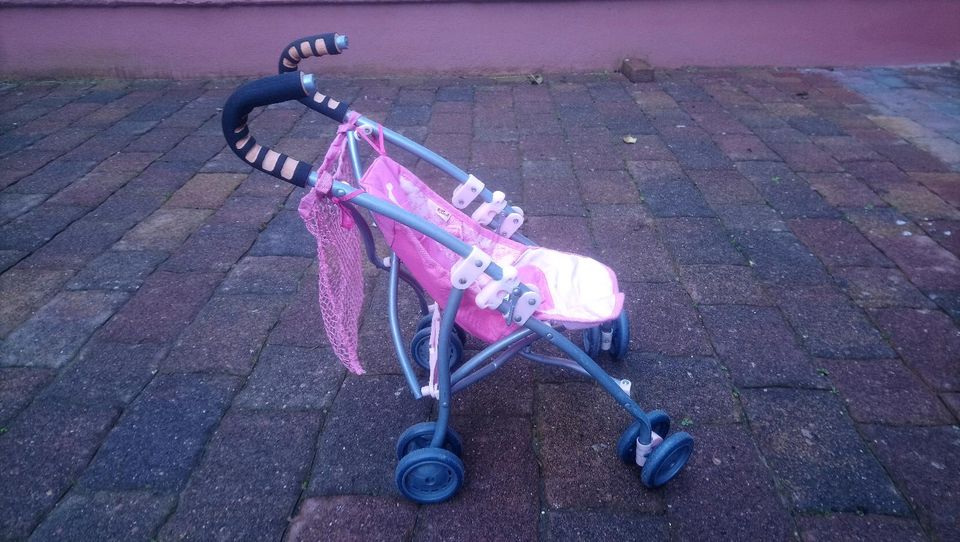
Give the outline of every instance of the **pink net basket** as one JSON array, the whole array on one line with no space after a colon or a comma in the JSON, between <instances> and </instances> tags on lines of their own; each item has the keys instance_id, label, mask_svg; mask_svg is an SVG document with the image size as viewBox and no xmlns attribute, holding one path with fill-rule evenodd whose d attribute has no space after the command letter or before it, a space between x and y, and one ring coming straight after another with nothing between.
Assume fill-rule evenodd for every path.
<instances>
[{"instance_id":1,"label":"pink net basket","mask_svg":"<svg viewBox=\"0 0 960 542\"><path fill-rule=\"evenodd\" d=\"M300 200L299 211L307 229L316 240L317 250L319 303L324 327L332 349L342 364L355 374L364 374L358 353L360 319L362 312L364 289L362 263L361 240L350 213L340 204L353 195L340 199L332 197L329 192L334 179L339 179L350 173L349 163L344 161L346 131L352 128L356 117L341 126L319 169L319 179L316 186Z\"/></svg>"}]
</instances>

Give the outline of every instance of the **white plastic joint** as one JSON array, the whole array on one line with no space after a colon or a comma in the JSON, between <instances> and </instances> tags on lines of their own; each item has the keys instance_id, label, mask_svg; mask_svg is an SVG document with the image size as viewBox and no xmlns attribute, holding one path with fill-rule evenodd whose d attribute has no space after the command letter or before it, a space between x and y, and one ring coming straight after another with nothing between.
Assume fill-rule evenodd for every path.
<instances>
[{"instance_id":1,"label":"white plastic joint","mask_svg":"<svg viewBox=\"0 0 960 542\"><path fill-rule=\"evenodd\" d=\"M515 210L520 212L512 212L505 217L498 229L498 234L507 238L509 238L521 227L524 222L524 217L522 212L519 208L514 207Z\"/></svg>"},{"instance_id":2,"label":"white plastic joint","mask_svg":"<svg viewBox=\"0 0 960 542\"><path fill-rule=\"evenodd\" d=\"M651 451L663 442L663 438L655 432L651 432L651 443L644 445L640 443L638 437L636 447L635 460L638 466L643 467Z\"/></svg>"},{"instance_id":3,"label":"white plastic joint","mask_svg":"<svg viewBox=\"0 0 960 542\"><path fill-rule=\"evenodd\" d=\"M485 184L472 174L469 174L467 179L459 186L454 191L452 201L453 205L459 209L467 207L484 189Z\"/></svg>"},{"instance_id":4,"label":"white plastic joint","mask_svg":"<svg viewBox=\"0 0 960 542\"><path fill-rule=\"evenodd\" d=\"M541 304L542 299L538 291L529 291L524 293L518 298L511 315L512 320L511 324L522 325L531 317Z\"/></svg>"},{"instance_id":5,"label":"white plastic joint","mask_svg":"<svg viewBox=\"0 0 960 542\"><path fill-rule=\"evenodd\" d=\"M600 349L605 352L610 350L612 346L612 341L613 333L612 329L610 330L601 330L601 342Z\"/></svg>"},{"instance_id":6,"label":"white plastic joint","mask_svg":"<svg viewBox=\"0 0 960 542\"><path fill-rule=\"evenodd\" d=\"M492 195L491 202L486 202L482 204L473 212L472 217L475 221L482 225L488 225L506 206L505 194L501 191L494 191Z\"/></svg>"},{"instance_id":7,"label":"white plastic joint","mask_svg":"<svg viewBox=\"0 0 960 542\"><path fill-rule=\"evenodd\" d=\"M421 393L425 396L430 396L438 400L439 394L437 366L439 355L439 333L441 317L438 304L434 303L428 307L431 313L431 321L429 345L429 370L428 385L421 387Z\"/></svg>"},{"instance_id":8,"label":"white plastic joint","mask_svg":"<svg viewBox=\"0 0 960 542\"><path fill-rule=\"evenodd\" d=\"M616 381L619 387L629 396L631 393L632 386L632 382L628 379L621 379Z\"/></svg>"},{"instance_id":9,"label":"white plastic joint","mask_svg":"<svg viewBox=\"0 0 960 542\"><path fill-rule=\"evenodd\" d=\"M477 305L482 308L496 309L501 303L513 290L519 283L517 268L510 266L504 266L502 270L504 274L500 280L492 280L484 286L477 295L475 300Z\"/></svg>"},{"instance_id":10,"label":"white plastic joint","mask_svg":"<svg viewBox=\"0 0 960 542\"><path fill-rule=\"evenodd\" d=\"M465 258L457 262L451 269L451 282L453 287L461 290L469 288L484 272L491 263L491 256L487 254L477 247L472 247L471 253Z\"/></svg>"}]
</instances>

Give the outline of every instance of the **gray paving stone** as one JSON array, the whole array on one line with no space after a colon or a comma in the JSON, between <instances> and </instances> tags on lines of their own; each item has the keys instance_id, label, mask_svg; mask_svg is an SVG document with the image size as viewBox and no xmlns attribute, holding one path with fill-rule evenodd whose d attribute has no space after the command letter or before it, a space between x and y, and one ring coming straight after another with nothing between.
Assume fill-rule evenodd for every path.
<instances>
[{"instance_id":1,"label":"gray paving stone","mask_svg":"<svg viewBox=\"0 0 960 542\"><path fill-rule=\"evenodd\" d=\"M219 291L223 294L256 294L283 295L295 293L305 269L311 264L312 260L304 258L277 256L248 256L237 263L227 276L221 285Z\"/></svg>"},{"instance_id":2,"label":"gray paving stone","mask_svg":"<svg viewBox=\"0 0 960 542\"><path fill-rule=\"evenodd\" d=\"M672 419L675 430L684 430L681 422L694 426L736 423L742 421L742 415L733 384L723 367L715 358L670 358L662 356L645 354L629 354L622 366L611 370L616 376L629 378L633 384L633 395L646 410L660 409L666 411Z\"/></svg>"},{"instance_id":3,"label":"gray paving stone","mask_svg":"<svg viewBox=\"0 0 960 542\"><path fill-rule=\"evenodd\" d=\"M929 427L901 427L863 426L862 430L873 451L897 483L904 495L912 505L921 523L937 538L944 540L956 538L960 531L957 521L960 490L960 478L956 477L957 461L960 456L960 430L955 426Z\"/></svg>"},{"instance_id":4,"label":"gray paving stone","mask_svg":"<svg viewBox=\"0 0 960 542\"><path fill-rule=\"evenodd\" d=\"M687 171L688 176L694 181L706 200L711 206L722 205L761 204L765 202L753 185L738 172L733 170L721 170L699 171Z\"/></svg>"},{"instance_id":5,"label":"gray paving stone","mask_svg":"<svg viewBox=\"0 0 960 542\"><path fill-rule=\"evenodd\" d=\"M7 249L31 251L35 250L51 239L75 220L86 213L89 209L84 207L41 204L28 212L0 227L0 249Z\"/></svg>"},{"instance_id":6,"label":"gray paving stone","mask_svg":"<svg viewBox=\"0 0 960 542\"><path fill-rule=\"evenodd\" d=\"M239 384L238 378L221 375L178 374L156 376L124 413L78 481L81 490L123 490L146 489L161 492L175 492L183 487L207 443L209 436L220 420Z\"/></svg>"},{"instance_id":7,"label":"gray paving stone","mask_svg":"<svg viewBox=\"0 0 960 542\"><path fill-rule=\"evenodd\" d=\"M316 254L316 241L307 231L301 219L297 213L292 211L282 211L271 220L267 227L260 235L254 245L250 250L250 254L256 256L294 256L306 258L314 258Z\"/></svg>"},{"instance_id":8,"label":"gray paving stone","mask_svg":"<svg viewBox=\"0 0 960 542\"><path fill-rule=\"evenodd\" d=\"M202 223L211 214L211 210L199 209L161 208L148 217L131 230L119 241L114 246L114 250L147 250L171 252L181 245Z\"/></svg>"},{"instance_id":9,"label":"gray paving stone","mask_svg":"<svg viewBox=\"0 0 960 542\"><path fill-rule=\"evenodd\" d=\"M41 400L33 403L17 417L0 438L0 484L4 489L0 494L0 533L8 539L24 539L71 486L75 479L86 466L114 422L118 413L115 409L96 405L79 405L50 400Z\"/></svg>"},{"instance_id":10,"label":"gray paving stone","mask_svg":"<svg viewBox=\"0 0 960 542\"><path fill-rule=\"evenodd\" d=\"M960 374L956 369L956 362L960 346L960 332L945 314L939 311L900 309L880 309L870 313L881 331L890 338L890 342L907 364L915 371L934 389L940 391L960 391Z\"/></svg>"},{"instance_id":11,"label":"gray paving stone","mask_svg":"<svg viewBox=\"0 0 960 542\"><path fill-rule=\"evenodd\" d=\"M722 304L760 305L770 305L771 301L760 284L754 276L751 268L747 266L733 265L684 265L679 267L680 281L685 287L695 303L707 305Z\"/></svg>"},{"instance_id":12,"label":"gray paving stone","mask_svg":"<svg viewBox=\"0 0 960 542\"><path fill-rule=\"evenodd\" d=\"M892 267L891 262L881 253L848 222L842 220L826 219L796 219L788 221L788 225L795 235L829 267L852 266L866 267L875 266Z\"/></svg>"},{"instance_id":13,"label":"gray paving stone","mask_svg":"<svg viewBox=\"0 0 960 542\"><path fill-rule=\"evenodd\" d=\"M854 512L907 515L910 510L882 467L867 449L836 395L825 391L768 388L743 391L744 407L759 446L783 491L796 510L802 512Z\"/></svg>"},{"instance_id":14,"label":"gray paving stone","mask_svg":"<svg viewBox=\"0 0 960 542\"><path fill-rule=\"evenodd\" d=\"M88 262L105 251L114 243L123 236L127 229L126 225L120 223L106 222L96 219L84 217L74 222L48 242L23 261L22 266L26 267L80 269Z\"/></svg>"},{"instance_id":15,"label":"gray paving stone","mask_svg":"<svg viewBox=\"0 0 960 542\"><path fill-rule=\"evenodd\" d=\"M673 526L673 535L680 539L715 540L722 541L754 538L760 532L766 540L793 540L793 524L789 513L782 505L770 469L745 428L740 425L718 427L694 426L695 450L683 473L666 487L667 519ZM731 483L736 480L745 483Z\"/></svg>"},{"instance_id":16,"label":"gray paving stone","mask_svg":"<svg viewBox=\"0 0 960 542\"><path fill-rule=\"evenodd\" d=\"M935 304L912 285L902 272L894 268L876 268L850 267L837 269L832 271L836 282L843 292L852 298L857 305L866 308L902 307L915 308L935 308Z\"/></svg>"},{"instance_id":17,"label":"gray paving stone","mask_svg":"<svg viewBox=\"0 0 960 542\"><path fill-rule=\"evenodd\" d=\"M300 485L307 475L313 454L312 446L321 422L320 416L315 413L297 412L250 412L232 410L222 421L207 446L204 458L194 471L187 486L180 496L176 511L165 524L159 535L159 539L174 540L190 539L253 540L280 539L287 527L290 514L302 490Z\"/></svg>"},{"instance_id":18,"label":"gray paving stone","mask_svg":"<svg viewBox=\"0 0 960 542\"><path fill-rule=\"evenodd\" d=\"M699 310L710 336L713 345L736 385L749 387L782 385L823 387L827 382L816 374L807 356L798 345L795 338L778 310L774 308L727 305L701 306Z\"/></svg>"},{"instance_id":19,"label":"gray paving stone","mask_svg":"<svg viewBox=\"0 0 960 542\"><path fill-rule=\"evenodd\" d=\"M410 539L417 520L417 507L396 497L355 495L340 495L342 496L317 497L304 500L300 507L299 512L291 521L285 540L289 542L311 541L323 539L351 539L362 533L363 538L372 542L386 542L398 539Z\"/></svg>"},{"instance_id":20,"label":"gray paving stone","mask_svg":"<svg viewBox=\"0 0 960 542\"><path fill-rule=\"evenodd\" d=\"M273 344L315 349L319 347L328 345L319 304L316 268L312 266L303 273L297 292L286 306L277 323L270 331L267 343ZM377 302L371 297L368 305Z\"/></svg>"},{"instance_id":21,"label":"gray paving stone","mask_svg":"<svg viewBox=\"0 0 960 542\"><path fill-rule=\"evenodd\" d=\"M70 290L112 290L130 292L138 290L155 267L168 257L166 253L155 251L128 251L106 251L88 264L67 283L66 288Z\"/></svg>"},{"instance_id":22,"label":"gray paving stone","mask_svg":"<svg viewBox=\"0 0 960 542\"><path fill-rule=\"evenodd\" d=\"M673 264L667 251L644 215L635 213L629 214L591 216L591 228L597 249L597 259L609 266L617 273L618 280L623 282L631 281L666 282L674 280Z\"/></svg>"},{"instance_id":23,"label":"gray paving stone","mask_svg":"<svg viewBox=\"0 0 960 542\"><path fill-rule=\"evenodd\" d=\"M133 492L96 492L88 494L75 492L69 493L33 532L30 540L84 541L95 539L150 539L176 505L176 498L171 495L161 495L137 491Z\"/></svg>"},{"instance_id":24,"label":"gray paving stone","mask_svg":"<svg viewBox=\"0 0 960 542\"><path fill-rule=\"evenodd\" d=\"M691 299L681 286L675 283L652 284L648 283L633 283L620 285L625 294L624 307L628 310L631 320L631 342L635 342L635 351L659 353L670 356L708 356L713 354L707 334L699 319Z\"/></svg>"},{"instance_id":25,"label":"gray paving stone","mask_svg":"<svg viewBox=\"0 0 960 542\"><path fill-rule=\"evenodd\" d=\"M667 520L661 516L645 515L619 511L592 511L558 510L549 512L546 520L547 528L544 540L589 540L612 539L633 539L641 535L644 540L659 541L669 540L670 529Z\"/></svg>"},{"instance_id":26,"label":"gray paving stone","mask_svg":"<svg viewBox=\"0 0 960 542\"><path fill-rule=\"evenodd\" d=\"M46 195L42 194L23 194L3 191L0 195L0 223L6 222L15 218L29 211L41 203L46 199Z\"/></svg>"},{"instance_id":27,"label":"gray paving stone","mask_svg":"<svg viewBox=\"0 0 960 542\"><path fill-rule=\"evenodd\" d=\"M25 251L11 250L0 250L0 273L2 273L13 266L21 260L29 253Z\"/></svg>"},{"instance_id":28,"label":"gray paving stone","mask_svg":"<svg viewBox=\"0 0 960 542\"><path fill-rule=\"evenodd\" d=\"M715 209L719 218L726 228L733 233L740 231L759 231L780 232L787 231L787 227L776 211L767 205L716 205Z\"/></svg>"},{"instance_id":29,"label":"gray paving stone","mask_svg":"<svg viewBox=\"0 0 960 542\"><path fill-rule=\"evenodd\" d=\"M824 516L799 517L797 521L800 532L800 537L803 542L824 542L832 540L847 540L855 542L917 542L929 540L916 520L879 515L845 514L833 514Z\"/></svg>"},{"instance_id":30,"label":"gray paving stone","mask_svg":"<svg viewBox=\"0 0 960 542\"><path fill-rule=\"evenodd\" d=\"M185 330L161 366L163 372L214 372L241 375L249 374L270 329L277 320L283 307L283 300L274 296L246 295L227 296L217 295L212 298Z\"/></svg>"},{"instance_id":31,"label":"gray paving stone","mask_svg":"<svg viewBox=\"0 0 960 542\"><path fill-rule=\"evenodd\" d=\"M69 361L97 328L115 313L118 307L127 300L127 293L88 291L84 292L62 292L39 310L26 322L6 338L0 349L0 365L11 366L33 366L57 368Z\"/></svg>"},{"instance_id":32,"label":"gray paving stone","mask_svg":"<svg viewBox=\"0 0 960 542\"><path fill-rule=\"evenodd\" d=\"M222 280L223 275L218 273L169 273L160 271L151 275L140 289L133 297L102 330L102 337L112 341L133 343L144 342L172 342L182 329L190 322L205 303L217 284Z\"/></svg>"},{"instance_id":33,"label":"gray paving stone","mask_svg":"<svg viewBox=\"0 0 960 542\"><path fill-rule=\"evenodd\" d=\"M216 173L202 173L194 176L169 199L167 206L176 207L218 209L246 176L242 174Z\"/></svg>"},{"instance_id":34,"label":"gray paving stone","mask_svg":"<svg viewBox=\"0 0 960 542\"><path fill-rule=\"evenodd\" d=\"M395 491L393 479L396 462L395 448L397 436L409 426L428 419L431 405L413 400L404 379L399 376L377 376L357 377L351 376L346 379L326 420L318 441L317 452L307 494L311 496L353 494L376 495L392 495ZM357 416L365 412L362 422Z\"/></svg>"},{"instance_id":35,"label":"gray paving stone","mask_svg":"<svg viewBox=\"0 0 960 542\"><path fill-rule=\"evenodd\" d=\"M758 277L764 282L794 286L820 284L828 281L829 277L818 259L792 234L787 232L743 231L735 234L735 240L742 251L746 254Z\"/></svg>"},{"instance_id":36,"label":"gray paving stone","mask_svg":"<svg viewBox=\"0 0 960 542\"><path fill-rule=\"evenodd\" d=\"M952 416L934 394L898 359L886 360L818 360L818 365L825 369L837 387L853 419L861 423L878 423L890 425L927 425L948 424L952 422Z\"/></svg>"},{"instance_id":37,"label":"gray paving stone","mask_svg":"<svg viewBox=\"0 0 960 542\"><path fill-rule=\"evenodd\" d=\"M732 238L717 219L703 218L663 218L657 220L657 229L666 246L678 264L726 264L735 265L745 263L744 259L734 246Z\"/></svg>"},{"instance_id":38,"label":"gray paving stone","mask_svg":"<svg viewBox=\"0 0 960 542\"><path fill-rule=\"evenodd\" d=\"M38 390L42 389L56 375L55 371L42 368L24 368L17 367L0 369L0 426L3 426L32 401Z\"/></svg>"},{"instance_id":39,"label":"gray paving stone","mask_svg":"<svg viewBox=\"0 0 960 542\"><path fill-rule=\"evenodd\" d=\"M245 408L261 409L302 410L306 409L325 410L330 408L343 380L345 370L330 350L271 345L264 348L245 387L236 398L235 405Z\"/></svg>"},{"instance_id":40,"label":"gray paving stone","mask_svg":"<svg viewBox=\"0 0 960 542\"><path fill-rule=\"evenodd\" d=\"M568 383L561 384L541 384L537 386L536 419L539 446L538 451L545 502L550 509L590 509L610 507L644 513L660 513L664 508L661 493L646 490L640 482L638 471L622 463L616 455L616 443L621 433L630 423L629 415L594 383Z\"/></svg>"},{"instance_id":41,"label":"gray paving stone","mask_svg":"<svg viewBox=\"0 0 960 542\"><path fill-rule=\"evenodd\" d=\"M0 336L4 337L14 330L38 308L51 298L70 277L74 272L66 270L49 270L13 268L4 272L0 277L0 298L4 299L0 307Z\"/></svg>"}]
</instances>

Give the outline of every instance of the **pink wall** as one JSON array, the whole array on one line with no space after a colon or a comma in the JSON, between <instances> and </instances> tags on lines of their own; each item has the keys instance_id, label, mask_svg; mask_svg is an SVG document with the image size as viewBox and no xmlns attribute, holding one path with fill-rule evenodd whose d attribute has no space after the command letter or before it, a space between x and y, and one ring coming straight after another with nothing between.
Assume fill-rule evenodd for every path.
<instances>
[{"instance_id":1,"label":"pink wall","mask_svg":"<svg viewBox=\"0 0 960 542\"><path fill-rule=\"evenodd\" d=\"M87 75L180 77L272 73L280 48L292 39L312 33L336 31L350 35L351 49L342 57L322 59L323 69L339 73L510 72L614 69L623 57L644 57L659 66L781 65L786 66L846 65L888 65L944 62L960 58L960 0L671 0L561 2L404 4L231 5L222 7L172 6L82 7L0 7L0 74L11 76ZM305 69L319 69L319 65L306 64Z\"/></svg>"}]
</instances>

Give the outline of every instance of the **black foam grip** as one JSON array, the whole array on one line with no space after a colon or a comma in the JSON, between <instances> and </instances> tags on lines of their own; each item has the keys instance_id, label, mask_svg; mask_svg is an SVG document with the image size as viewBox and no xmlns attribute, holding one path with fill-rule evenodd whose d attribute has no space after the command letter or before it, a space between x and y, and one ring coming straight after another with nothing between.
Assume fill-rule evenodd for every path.
<instances>
[{"instance_id":1,"label":"black foam grip","mask_svg":"<svg viewBox=\"0 0 960 542\"><path fill-rule=\"evenodd\" d=\"M301 60L314 56L318 57L328 54L340 54L341 52L336 45L337 33L324 33L294 40L283 49L278 64L280 74L298 70L298 65ZM309 96L299 99L302 104L340 123L344 121L349 110L349 104L339 101L319 92L313 96Z\"/></svg>"},{"instance_id":2,"label":"black foam grip","mask_svg":"<svg viewBox=\"0 0 960 542\"><path fill-rule=\"evenodd\" d=\"M255 108L302 98L306 95L301 78L301 74L297 72L267 77L246 83L237 89L228 99L224 106L222 114L222 128L226 141L235 154L253 167L280 179L302 187L306 185L312 168L311 164L297 160L258 144L251 134L247 123L248 115Z\"/></svg>"}]
</instances>

